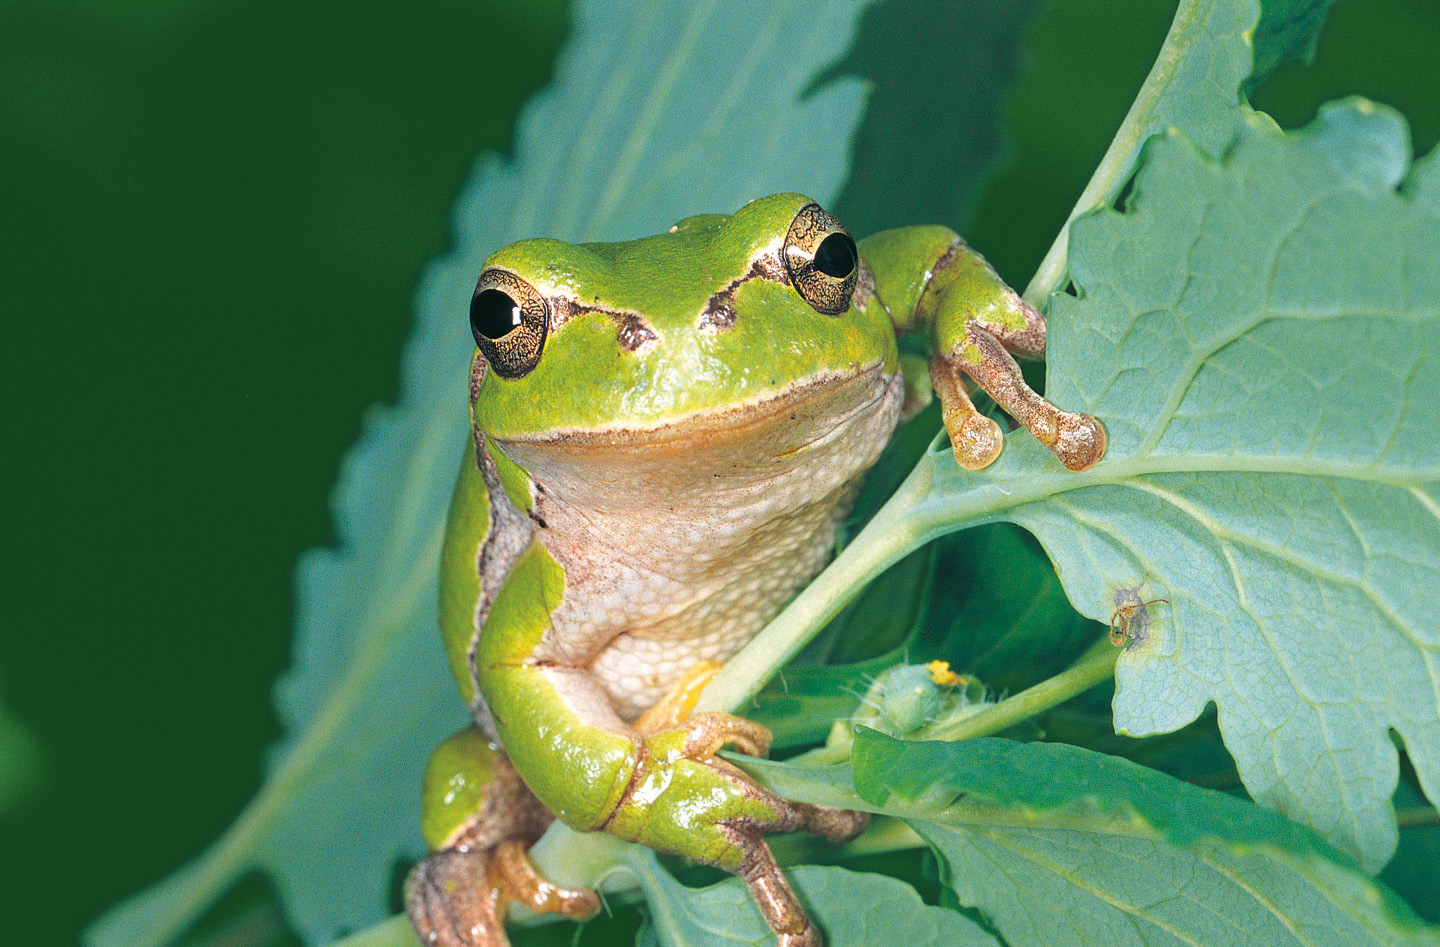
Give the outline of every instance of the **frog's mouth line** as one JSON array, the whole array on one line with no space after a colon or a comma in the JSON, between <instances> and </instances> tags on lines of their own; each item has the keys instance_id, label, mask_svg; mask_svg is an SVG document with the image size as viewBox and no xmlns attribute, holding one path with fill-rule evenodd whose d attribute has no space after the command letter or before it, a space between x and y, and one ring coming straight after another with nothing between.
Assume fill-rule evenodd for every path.
<instances>
[{"instance_id":1,"label":"frog's mouth line","mask_svg":"<svg viewBox=\"0 0 1440 947\"><path fill-rule=\"evenodd\" d=\"M796 427L844 428L852 417L881 409L896 386L901 384L899 368L892 374L885 373L883 358L849 372L833 371L818 373L779 392L758 395L736 404L696 411L684 417L643 425L617 423L584 428L556 429L536 434L493 438L500 444L539 449L656 448L681 449L687 444L742 437L793 421Z\"/></svg>"}]
</instances>

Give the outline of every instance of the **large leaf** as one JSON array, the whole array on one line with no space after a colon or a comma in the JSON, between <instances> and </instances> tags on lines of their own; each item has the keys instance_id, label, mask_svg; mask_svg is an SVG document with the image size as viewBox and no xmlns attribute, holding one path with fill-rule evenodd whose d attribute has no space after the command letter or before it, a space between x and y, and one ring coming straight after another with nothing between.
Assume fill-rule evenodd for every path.
<instances>
[{"instance_id":1,"label":"large leaf","mask_svg":"<svg viewBox=\"0 0 1440 947\"><path fill-rule=\"evenodd\" d=\"M874 809L902 818L933 846L945 863L945 877L961 904L981 910L1008 943L1060 945L1191 945L1195 947L1248 947L1252 945L1321 945L1438 944L1440 933L1424 927L1402 903L1314 834L1252 804L1186 784L1123 760L1064 745L983 739L953 743L906 743L864 730L856 736L855 787Z\"/></svg>"},{"instance_id":2,"label":"large leaf","mask_svg":"<svg viewBox=\"0 0 1440 947\"><path fill-rule=\"evenodd\" d=\"M462 317L481 262L495 247L539 234L575 241L631 237L661 230L680 217L703 211L728 211L766 192L795 188L829 200L844 179L849 143L865 102L862 83L841 78L811 90L812 77L843 54L863 0L824 4L685 2L630 4L599 1L577 5L575 30L553 87L528 109L519 127L514 166L492 156L481 161L456 213L457 249L430 269L419 292L417 327L406 352L401 406L372 413L362 440L347 459L335 500L339 549L314 552L300 565L295 663L276 693L288 737L272 752L264 788L227 834L195 863L105 917L90 932L92 944L134 946L168 941L242 871L261 866L273 875L292 923L312 943L372 922L386 914L393 862L420 854L418 780L428 749L466 719L443 661L435 628L435 576L443 514L465 436L465 377L472 346Z\"/></svg>"},{"instance_id":3,"label":"large leaf","mask_svg":"<svg viewBox=\"0 0 1440 947\"><path fill-rule=\"evenodd\" d=\"M1408 143L1397 115L1358 99L1326 109L1314 128L1287 136L1259 115L1249 119L1226 159L1216 162L1178 133L1153 143L1125 212L1109 211L1076 224L1072 260L1081 298L1056 298L1050 386L1057 402L1101 416L1111 436L1106 461L1080 476L1056 471L1032 439L1013 436L999 462L979 474L960 472L945 453L935 452L866 530L819 583L852 581L899 552L957 524L1004 518L1028 527L1045 544L1077 609L1104 622L1125 614L1134 634L1119 662L1115 715L1120 731L1141 734L1179 729L1214 700L1225 740L1253 797L1318 830L1373 871L1394 851L1397 756L1389 731L1400 735L1426 796L1440 799L1440 697L1435 684L1440 642L1428 594L1440 581L1440 448L1432 433L1440 427L1440 164L1429 158L1406 180ZM795 610L823 609L823 600L801 597Z\"/></svg>"},{"instance_id":4,"label":"large leaf","mask_svg":"<svg viewBox=\"0 0 1440 947\"><path fill-rule=\"evenodd\" d=\"M1076 202L1072 218L1109 206L1120 194L1147 140L1169 129L1182 130L1207 154L1218 156L1233 138L1235 124L1244 109L1244 96L1275 67L1292 58L1309 58L1331 0L1181 0L1167 38L1144 84L1087 187ZM1068 221L1032 280L1026 295L1036 302L1065 284Z\"/></svg>"},{"instance_id":5,"label":"large leaf","mask_svg":"<svg viewBox=\"0 0 1440 947\"><path fill-rule=\"evenodd\" d=\"M1175 135L1154 144L1126 214L1110 212L1076 223L1072 248L1073 275L1083 298L1057 300L1052 310L1076 329L1057 353L1071 368L1058 397L1104 416L1111 438L1108 484L1069 492L1056 503L1029 505L1007 516L1040 534L1081 610L1103 618L1127 587L1147 599L1165 599L1149 639L1126 652L1118 669L1117 727L1137 734L1175 729L1216 700L1223 734L1253 797L1317 828L1375 870L1393 852L1396 753L1387 729L1400 734L1428 796L1440 800L1440 695L1436 683L1440 636L1424 592L1440 581L1440 453L1433 432L1440 428L1440 216L1434 159L1419 167L1403 192L1410 147L1400 118L1361 100L1327 108L1313 129L1285 137L1260 117L1250 120L1224 163L1212 161Z\"/></svg>"},{"instance_id":6,"label":"large leaf","mask_svg":"<svg viewBox=\"0 0 1440 947\"><path fill-rule=\"evenodd\" d=\"M1146 140L1168 129L1185 133L1205 151L1217 157L1235 136L1237 126L1249 112L1241 95L1256 58L1272 65L1307 53L1330 0L1273 0L1262 9L1259 0L1182 0L1155 63L1072 214L1072 218L1109 206L1129 180ZM919 544L967 523L964 505L948 518L943 511L914 509L918 502L956 488L954 479L931 483L933 458L918 463L904 496L896 496L836 562L724 669L701 698L699 710L734 709L744 705L770 676L864 583L874 579L891 563ZM1066 221L1025 293L1039 305L1068 283L1069 222ZM1063 354L1069 325L1052 323L1047 344L1050 384L1063 383L1067 364ZM1049 470L1051 465L1041 461L1036 470ZM1264 46L1256 48L1257 28Z\"/></svg>"}]
</instances>

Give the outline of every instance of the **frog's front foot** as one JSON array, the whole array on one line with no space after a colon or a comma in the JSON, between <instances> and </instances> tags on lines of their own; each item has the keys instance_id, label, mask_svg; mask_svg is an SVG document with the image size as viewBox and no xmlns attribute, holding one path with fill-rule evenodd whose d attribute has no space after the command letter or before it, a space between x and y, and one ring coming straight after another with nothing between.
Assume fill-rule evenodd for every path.
<instances>
[{"instance_id":1,"label":"frog's front foot","mask_svg":"<svg viewBox=\"0 0 1440 947\"><path fill-rule=\"evenodd\" d=\"M722 829L744 853L742 864L737 873L750 892L767 924L776 935L778 947L821 947L823 939L807 915L776 861L765 839L765 833L803 830L823 837L836 845L855 838L867 827L870 818L867 813L824 807L790 801L762 789L737 770L733 770L737 786L777 812L772 822L739 820L720 824Z\"/></svg>"},{"instance_id":2,"label":"frog's front foot","mask_svg":"<svg viewBox=\"0 0 1440 947\"><path fill-rule=\"evenodd\" d=\"M725 713L702 713L686 719L678 728L650 735L636 775L608 830L620 837L728 870L742 878L781 947L817 947L823 942L778 865L764 837L771 832L806 831L838 844L856 837L868 825L868 814L790 801L761 786L736 767L715 755L722 745L732 745L748 755L764 756L772 739L767 727Z\"/></svg>"},{"instance_id":3,"label":"frog's front foot","mask_svg":"<svg viewBox=\"0 0 1440 947\"><path fill-rule=\"evenodd\" d=\"M935 393L942 403L942 415L957 463L967 469L980 469L995 461L1004 443L998 424L977 411L961 379L961 371L969 376L1071 471L1087 470L1103 458L1107 443L1105 430L1097 419L1087 414L1063 411L1048 402L1025 383L1019 366L997 338L985 329L970 325L965 340L946 356L932 356L930 364Z\"/></svg>"}]
</instances>

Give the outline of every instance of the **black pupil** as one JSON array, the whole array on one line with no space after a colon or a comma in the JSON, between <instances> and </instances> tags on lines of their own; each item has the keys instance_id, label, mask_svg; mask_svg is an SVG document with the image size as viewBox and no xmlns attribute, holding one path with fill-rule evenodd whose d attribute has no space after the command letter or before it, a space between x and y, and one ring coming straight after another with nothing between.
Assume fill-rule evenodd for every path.
<instances>
[{"instance_id":1,"label":"black pupil","mask_svg":"<svg viewBox=\"0 0 1440 947\"><path fill-rule=\"evenodd\" d=\"M855 243L849 235L837 232L829 235L821 243L814 254L814 265L816 269L828 276L839 279L847 278L854 270L858 261L858 257Z\"/></svg>"},{"instance_id":2,"label":"black pupil","mask_svg":"<svg viewBox=\"0 0 1440 947\"><path fill-rule=\"evenodd\" d=\"M470 319L472 331L478 338L482 336L492 340L498 340L520 325L522 320L522 312L520 306L506 293L497 289L486 289L476 294L472 299L470 310Z\"/></svg>"}]
</instances>

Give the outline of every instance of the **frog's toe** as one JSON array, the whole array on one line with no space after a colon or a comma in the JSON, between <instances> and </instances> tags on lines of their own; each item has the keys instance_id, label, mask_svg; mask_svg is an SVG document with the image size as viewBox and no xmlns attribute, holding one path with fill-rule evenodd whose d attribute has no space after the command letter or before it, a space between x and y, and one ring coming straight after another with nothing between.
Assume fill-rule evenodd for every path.
<instances>
[{"instance_id":1,"label":"frog's toe","mask_svg":"<svg viewBox=\"0 0 1440 947\"><path fill-rule=\"evenodd\" d=\"M745 853L742 865L737 873L749 891L768 927L775 933L779 947L822 947L823 939L805 911L778 865L762 834L749 827L730 826L729 833Z\"/></svg>"},{"instance_id":2,"label":"frog's toe","mask_svg":"<svg viewBox=\"0 0 1440 947\"><path fill-rule=\"evenodd\" d=\"M1073 471L1083 471L1095 465L1104 455L1107 444L1106 431L1096 418L1082 413L1060 412L1057 418L1057 436L1052 450L1065 467Z\"/></svg>"},{"instance_id":3,"label":"frog's toe","mask_svg":"<svg viewBox=\"0 0 1440 947\"><path fill-rule=\"evenodd\" d=\"M504 903L499 889L491 880L488 852L476 850L448 849L431 854L412 869L406 881L406 910L422 943L439 947L509 947L500 916Z\"/></svg>"},{"instance_id":4,"label":"frog's toe","mask_svg":"<svg viewBox=\"0 0 1440 947\"><path fill-rule=\"evenodd\" d=\"M589 888L566 889L550 882L537 872L527 853L527 844L520 840L512 839L498 844L492 854L493 872L502 882L503 895L528 907L536 913L554 913L575 921L589 920L600 911L600 902L597 894Z\"/></svg>"},{"instance_id":5,"label":"frog's toe","mask_svg":"<svg viewBox=\"0 0 1440 947\"><path fill-rule=\"evenodd\" d=\"M681 725L684 733L683 755L697 761L710 760L724 745L730 745L747 755L755 757L765 757L768 753L772 740L771 732L764 726L744 718L721 712L703 712L690 717Z\"/></svg>"},{"instance_id":6,"label":"frog's toe","mask_svg":"<svg viewBox=\"0 0 1440 947\"><path fill-rule=\"evenodd\" d=\"M998 425L993 419L977 413L959 413L944 420L952 445L952 452L958 465L967 470L978 470L988 466L997 459L1003 448L1003 435Z\"/></svg>"},{"instance_id":7,"label":"frog's toe","mask_svg":"<svg viewBox=\"0 0 1440 947\"><path fill-rule=\"evenodd\" d=\"M723 761L716 760L711 764L713 769L732 781L742 793L762 803L772 814L767 818L754 821L760 833L801 831L820 836L835 844L846 842L858 836L869 824L869 813L847 810L793 801L778 795L756 784L747 776Z\"/></svg>"},{"instance_id":8,"label":"frog's toe","mask_svg":"<svg viewBox=\"0 0 1440 947\"><path fill-rule=\"evenodd\" d=\"M573 920L588 920L601 908L597 894L589 889L565 889L548 882L535 870L526 852L527 842L512 838L487 849L456 847L434 853L412 868L406 884L407 911L422 943L439 947L509 947L502 919L509 901L521 903L538 913L554 913Z\"/></svg>"},{"instance_id":9,"label":"frog's toe","mask_svg":"<svg viewBox=\"0 0 1440 947\"><path fill-rule=\"evenodd\" d=\"M850 841L862 833L869 826L870 818L869 813L794 802L787 803L796 810L805 831L822 837L835 845Z\"/></svg>"}]
</instances>

